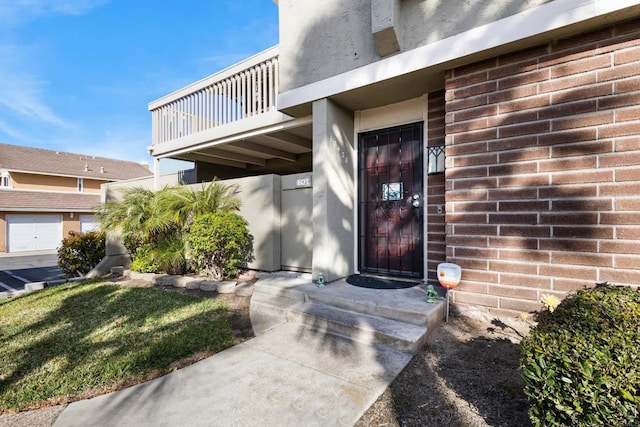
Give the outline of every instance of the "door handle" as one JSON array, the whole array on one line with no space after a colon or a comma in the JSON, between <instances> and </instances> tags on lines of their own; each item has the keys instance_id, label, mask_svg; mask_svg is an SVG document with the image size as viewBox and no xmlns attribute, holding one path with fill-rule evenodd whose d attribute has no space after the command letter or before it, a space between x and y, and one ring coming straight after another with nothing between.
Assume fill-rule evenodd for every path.
<instances>
[{"instance_id":1,"label":"door handle","mask_svg":"<svg viewBox=\"0 0 640 427\"><path fill-rule=\"evenodd\" d=\"M412 206L417 208L421 206L420 197L420 195L418 194L414 194L412 198Z\"/></svg>"}]
</instances>

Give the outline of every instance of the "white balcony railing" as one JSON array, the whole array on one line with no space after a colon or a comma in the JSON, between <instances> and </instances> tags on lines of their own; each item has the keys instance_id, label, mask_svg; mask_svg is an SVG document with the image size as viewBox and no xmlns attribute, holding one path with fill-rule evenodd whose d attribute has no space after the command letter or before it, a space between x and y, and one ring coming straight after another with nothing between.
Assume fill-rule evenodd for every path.
<instances>
[{"instance_id":1,"label":"white balcony railing","mask_svg":"<svg viewBox=\"0 0 640 427\"><path fill-rule=\"evenodd\" d=\"M149 109L152 113L153 145L160 144L261 114L276 109L276 99L278 91L278 49L275 47L250 58L149 104Z\"/></svg>"}]
</instances>

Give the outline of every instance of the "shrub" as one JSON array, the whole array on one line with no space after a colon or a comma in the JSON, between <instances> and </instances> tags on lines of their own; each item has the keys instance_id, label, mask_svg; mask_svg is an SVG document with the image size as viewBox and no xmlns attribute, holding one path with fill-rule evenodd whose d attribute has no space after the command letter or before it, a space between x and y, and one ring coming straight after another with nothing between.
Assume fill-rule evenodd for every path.
<instances>
[{"instance_id":1,"label":"shrub","mask_svg":"<svg viewBox=\"0 0 640 427\"><path fill-rule=\"evenodd\" d=\"M203 269L207 274L215 280L221 280L225 277L233 277L239 273L239 268L253 261L253 238L249 232L246 220L236 213L220 211L212 214L208 214L196 217L187 234L187 241L191 249L193 261L199 269Z\"/></svg>"},{"instance_id":2,"label":"shrub","mask_svg":"<svg viewBox=\"0 0 640 427\"><path fill-rule=\"evenodd\" d=\"M535 425L561 425L584 426L604 425L617 426L634 425L639 415L640 395L640 291L627 287L606 286L581 291L563 301L553 312L545 311L537 316L538 324L521 343L521 366L525 384L524 391L530 404L530 417Z\"/></svg>"},{"instance_id":3,"label":"shrub","mask_svg":"<svg viewBox=\"0 0 640 427\"><path fill-rule=\"evenodd\" d=\"M136 271L142 273L155 273L159 271L159 267L153 256L153 244L145 244L145 245L138 247L133 258L131 266L131 270Z\"/></svg>"},{"instance_id":4,"label":"shrub","mask_svg":"<svg viewBox=\"0 0 640 427\"><path fill-rule=\"evenodd\" d=\"M133 258L131 269L143 273L156 273L183 274L186 270L187 265L184 252L184 241L178 236L169 236L160 238L156 244L149 243L138 247Z\"/></svg>"},{"instance_id":5,"label":"shrub","mask_svg":"<svg viewBox=\"0 0 640 427\"><path fill-rule=\"evenodd\" d=\"M64 272L67 277L83 276L92 270L105 256L105 235L101 232L90 232L82 233L70 231L68 236L62 242L57 252L58 256L58 267Z\"/></svg>"},{"instance_id":6,"label":"shrub","mask_svg":"<svg viewBox=\"0 0 640 427\"><path fill-rule=\"evenodd\" d=\"M170 235L159 239L157 244L150 252L151 257L158 268L158 272L161 272L171 274L184 274L187 270L187 265L185 255L185 246L181 236Z\"/></svg>"},{"instance_id":7,"label":"shrub","mask_svg":"<svg viewBox=\"0 0 640 427\"><path fill-rule=\"evenodd\" d=\"M144 246L145 240L136 235L130 234L122 234L122 242L131 257L134 258L137 252L138 248Z\"/></svg>"},{"instance_id":8,"label":"shrub","mask_svg":"<svg viewBox=\"0 0 640 427\"><path fill-rule=\"evenodd\" d=\"M143 272L167 272L175 274L185 274L187 266L186 255L189 249L185 247L183 237L195 217L219 211L227 211L238 210L240 206L239 189L235 184L229 185L214 180L210 184L202 184L199 188L180 186L166 186L157 191L139 187L123 189L121 199L105 203L98 212L102 230L112 230L121 234L124 245L133 259L132 269ZM138 249L148 245L146 251L138 256Z\"/></svg>"}]
</instances>

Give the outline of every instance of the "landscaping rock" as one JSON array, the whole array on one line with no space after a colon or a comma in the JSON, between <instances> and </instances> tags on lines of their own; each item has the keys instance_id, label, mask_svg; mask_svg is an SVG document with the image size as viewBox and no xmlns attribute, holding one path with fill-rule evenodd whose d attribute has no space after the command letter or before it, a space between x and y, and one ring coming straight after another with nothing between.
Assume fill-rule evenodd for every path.
<instances>
[{"instance_id":1,"label":"landscaping rock","mask_svg":"<svg viewBox=\"0 0 640 427\"><path fill-rule=\"evenodd\" d=\"M192 280L187 281L186 285L186 289L199 289L202 282L204 282L204 279L200 278L192 278Z\"/></svg>"},{"instance_id":2,"label":"landscaping rock","mask_svg":"<svg viewBox=\"0 0 640 427\"><path fill-rule=\"evenodd\" d=\"M133 280L140 280L148 283L155 284L159 284L161 279L164 275L152 273L142 273L133 271L129 271L128 275L126 274L127 270L125 270L124 277L128 277Z\"/></svg>"},{"instance_id":3,"label":"landscaping rock","mask_svg":"<svg viewBox=\"0 0 640 427\"><path fill-rule=\"evenodd\" d=\"M221 281L223 282L219 282L219 284L217 288L217 292L221 294L227 294L234 293L236 285L236 281Z\"/></svg>"},{"instance_id":4,"label":"landscaping rock","mask_svg":"<svg viewBox=\"0 0 640 427\"><path fill-rule=\"evenodd\" d=\"M131 278L130 277L132 271L128 269L125 269L123 272L123 277Z\"/></svg>"},{"instance_id":5,"label":"landscaping rock","mask_svg":"<svg viewBox=\"0 0 640 427\"><path fill-rule=\"evenodd\" d=\"M239 282L251 282L255 280L257 278L256 271L252 270L249 270L239 275L238 278Z\"/></svg>"},{"instance_id":6,"label":"landscaping rock","mask_svg":"<svg viewBox=\"0 0 640 427\"><path fill-rule=\"evenodd\" d=\"M173 282L173 286L179 288L186 288L186 285L187 281L184 276L178 276Z\"/></svg>"},{"instance_id":7,"label":"landscaping rock","mask_svg":"<svg viewBox=\"0 0 640 427\"><path fill-rule=\"evenodd\" d=\"M130 270L128 276L130 279L135 280L142 280L143 274L143 273L138 272Z\"/></svg>"},{"instance_id":8,"label":"landscaping rock","mask_svg":"<svg viewBox=\"0 0 640 427\"><path fill-rule=\"evenodd\" d=\"M135 271L130 271L129 276L130 279L135 280L140 280L148 282L151 282L151 275L153 275L153 273L143 273Z\"/></svg>"},{"instance_id":9,"label":"landscaping rock","mask_svg":"<svg viewBox=\"0 0 640 427\"><path fill-rule=\"evenodd\" d=\"M206 281L206 280L200 283L200 290L210 292L216 292L219 284L221 283L217 281Z\"/></svg>"},{"instance_id":10,"label":"landscaping rock","mask_svg":"<svg viewBox=\"0 0 640 427\"><path fill-rule=\"evenodd\" d=\"M110 271L112 276L124 276L124 267L122 266L114 266L116 267L111 267L111 269Z\"/></svg>"},{"instance_id":11,"label":"landscaping rock","mask_svg":"<svg viewBox=\"0 0 640 427\"><path fill-rule=\"evenodd\" d=\"M195 289L199 288L199 283L203 281L204 279L196 277L190 276L181 276L177 278L176 278L174 282L174 287L191 289ZM190 283L194 281L198 281L197 285L191 284Z\"/></svg>"},{"instance_id":12,"label":"landscaping rock","mask_svg":"<svg viewBox=\"0 0 640 427\"><path fill-rule=\"evenodd\" d=\"M161 277L158 284L164 286L175 286L175 281L178 279L182 277L183 276L175 275L166 275Z\"/></svg>"},{"instance_id":13,"label":"landscaping rock","mask_svg":"<svg viewBox=\"0 0 640 427\"><path fill-rule=\"evenodd\" d=\"M143 280L146 282L153 284L157 284L158 279L163 276L153 273L144 273L142 276L142 280Z\"/></svg>"},{"instance_id":14,"label":"landscaping rock","mask_svg":"<svg viewBox=\"0 0 640 427\"><path fill-rule=\"evenodd\" d=\"M235 295L245 297L249 297L252 295L254 291L254 287L253 283L247 282L240 282L236 285L235 290Z\"/></svg>"}]
</instances>

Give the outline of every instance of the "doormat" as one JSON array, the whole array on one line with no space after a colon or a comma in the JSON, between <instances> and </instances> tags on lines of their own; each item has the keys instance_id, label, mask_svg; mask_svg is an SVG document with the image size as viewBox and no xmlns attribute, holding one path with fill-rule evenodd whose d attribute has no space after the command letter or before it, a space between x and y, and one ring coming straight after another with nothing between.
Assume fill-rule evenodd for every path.
<instances>
[{"instance_id":1,"label":"doormat","mask_svg":"<svg viewBox=\"0 0 640 427\"><path fill-rule=\"evenodd\" d=\"M412 282L382 278L355 274L346 278L346 282L350 284L358 287L374 289L404 289L413 287L420 284L417 282Z\"/></svg>"}]
</instances>

